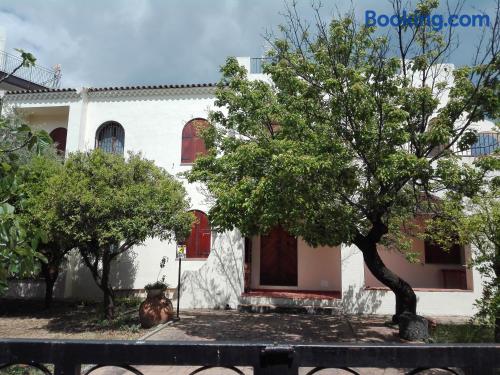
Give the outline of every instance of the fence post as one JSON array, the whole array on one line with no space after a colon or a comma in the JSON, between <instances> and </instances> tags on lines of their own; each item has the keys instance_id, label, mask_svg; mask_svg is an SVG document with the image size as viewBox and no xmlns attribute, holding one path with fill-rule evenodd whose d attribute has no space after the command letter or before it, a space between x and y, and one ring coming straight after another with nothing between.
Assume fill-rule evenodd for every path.
<instances>
[{"instance_id":1,"label":"fence post","mask_svg":"<svg viewBox=\"0 0 500 375\"><path fill-rule=\"evenodd\" d=\"M260 362L258 367L254 368L254 375L298 375L298 368L295 351L292 346L268 346L261 350L260 357Z\"/></svg>"}]
</instances>

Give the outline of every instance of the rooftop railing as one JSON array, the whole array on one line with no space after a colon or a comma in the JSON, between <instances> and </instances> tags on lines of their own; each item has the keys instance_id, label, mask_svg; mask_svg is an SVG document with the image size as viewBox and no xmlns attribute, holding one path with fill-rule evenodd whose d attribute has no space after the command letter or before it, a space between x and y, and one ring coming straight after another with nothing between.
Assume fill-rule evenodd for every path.
<instances>
[{"instance_id":1,"label":"rooftop railing","mask_svg":"<svg viewBox=\"0 0 500 375\"><path fill-rule=\"evenodd\" d=\"M117 367L137 375L143 375L144 365L173 366L167 373L164 369L156 369L152 373L164 373L203 374L209 369L214 368L225 369L223 373L265 375L298 375L300 371L309 375L323 373L323 369L341 369L350 374L371 374L374 368L388 368L401 370L406 374L423 374L436 373L433 369L442 369L439 373L460 374L495 374L500 367L500 344L404 344L392 343L340 344L276 344L241 342L236 343L212 342L134 341L101 341L1 339L0 344L0 372L16 364L22 364L39 370L46 375L87 375L100 368L110 366ZM189 365L189 369L181 368Z\"/></svg>"},{"instance_id":2,"label":"rooftop railing","mask_svg":"<svg viewBox=\"0 0 500 375\"><path fill-rule=\"evenodd\" d=\"M29 67L22 67L15 72L13 76L36 84L48 88L59 88L60 84L61 76L60 70L46 68L38 65L36 65ZM14 71L23 61L20 57L8 53L0 50L0 71L7 75Z\"/></svg>"},{"instance_id":3,"label":"rooftop railing","mask_svg":"<svg viewBox=\"0 0 500 375\"><path fill-rule=\"evenodd\" d=\"M488 155L493 153L496 149L500 148L500 133L490 132L483 132L478 134L477 140L469 149L465 150L458 150L455 146L455 154L459 156L468 157L478 157Z\"/></svg>"},{"instance_id":4,"label":"rooftop railing","mask_svg":"<svg viewBox=\"0 0 500 375\"><path fill-rule=\"evenodd\" d=\"M489 131L491 132L482 132L478 133L476 142L464 150L459 149L457 142L449 148L445 145L437 146L429 153L428 157L433 157L442 152L446 149L453 154L460 157L471 157L475 158L493 154L496 150L500 149L500 133ZM403 150L410 151L411 144L408 143L403 146Z\"/></svg>"},{"instance_id":5,"label":"rooftop railing","mask_svg":"<svg viewBox=\"0 0 500 375\"><path fill-rule=\"evenodd\" d=\"M250 73L253 74L263 74L263 68L264 64L271 63L272 59L264 57L262 58L251 58L250 61Z\"/></svg>"}]
</instances>

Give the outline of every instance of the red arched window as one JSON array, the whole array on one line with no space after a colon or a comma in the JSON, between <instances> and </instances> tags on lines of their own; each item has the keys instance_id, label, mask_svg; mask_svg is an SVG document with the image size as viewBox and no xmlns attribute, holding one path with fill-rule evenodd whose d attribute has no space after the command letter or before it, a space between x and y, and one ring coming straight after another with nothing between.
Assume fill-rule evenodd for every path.
<instances>
[{"instance_id":1,"label":"red arched window","mask_svg":"<svg viewBox=\"0 0 500 375\"><path fill-rule=\"evenodd\" d=\"M195 160L197 155L200 154L204 155L207 152L205 144L203 140L199 135L199 129L205 128L209 126L208 121L204 119L198 118L189 121L184 127L182 133L181 163L193 163Z\"/></svg>"},{"instance_id":2,"label":"red arched window","mask_svg":"<svg viewBox=\"0 0 500 375\"><path fill-rule=\"evenodd\" d=\"M64 154L66 146L67 130L68 129L60 127L55 129L50 133L50 137L51 137L55 145L55 146L59 153Z\"/></svg>"},{"instance_id":3,"label":"red arched window","mask_svg":"<svg viewBox=\"0 0 500 375\"><path fill-rule=\"evenodd\" d=\"M193 211L196 217L196 222L193 224L190 235L186 241L186 258L207 258L210 252L211 244L211 231L210 226L207 215L203 212L198 210Z\"/></svg>"}]
</instances>

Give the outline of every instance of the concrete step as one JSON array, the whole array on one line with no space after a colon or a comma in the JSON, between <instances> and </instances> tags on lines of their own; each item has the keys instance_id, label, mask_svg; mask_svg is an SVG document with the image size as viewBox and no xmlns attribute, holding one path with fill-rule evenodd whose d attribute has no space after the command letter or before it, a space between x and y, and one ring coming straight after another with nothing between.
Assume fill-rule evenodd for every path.
<instances>
[{"instance_id":1,"label":"concrete step","mask_svg":"<svg viewBox=\"0 0 500 375\"><path fill-rule=\"evenodd\" d=\"M343 312L340 306L333 307L323 307L306 305L302 306L281 305L261 304L238 304L238 311L242 312L268 314L269 313L297 314L324 315L339 315Z\"/></svg>"},{"instance_id":2,"label":"concrete step","mask_svg":"<svg viewBox=\"0 0 500 375\"><path fill-rule=\"evenodd\" d=\"M341 299L324 299L302 298L289 298L266 296L241 296L239 302L243 305L266 305L277 306L296 307L333 308L339 308L343 305Z\"/></svg>"}]
</instances>

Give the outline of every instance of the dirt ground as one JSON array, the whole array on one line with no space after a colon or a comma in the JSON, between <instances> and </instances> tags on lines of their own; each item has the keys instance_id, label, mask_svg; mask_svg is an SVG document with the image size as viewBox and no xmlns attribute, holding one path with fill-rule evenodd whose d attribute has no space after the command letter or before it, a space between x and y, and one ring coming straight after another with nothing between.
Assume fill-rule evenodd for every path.
<instances>
[{"instance_id":1,"label":"dirt ground","mask_svg":"<svg viewBox=\"0 0 500 375\"><path fill-rule=\"evenodd\" d=\"M27 301L0 299L0 338L37 338L60 339L138 339L149 331L140 328L137 307L129 305L118 305L116 309L117 319L111 324L101 318L100 304L88 304L63 302L56 302L50 310L44 309L42 301Z\"/></svg>"}]
</instances>

